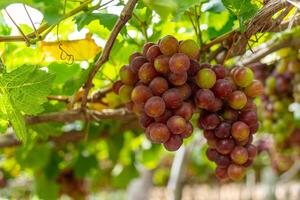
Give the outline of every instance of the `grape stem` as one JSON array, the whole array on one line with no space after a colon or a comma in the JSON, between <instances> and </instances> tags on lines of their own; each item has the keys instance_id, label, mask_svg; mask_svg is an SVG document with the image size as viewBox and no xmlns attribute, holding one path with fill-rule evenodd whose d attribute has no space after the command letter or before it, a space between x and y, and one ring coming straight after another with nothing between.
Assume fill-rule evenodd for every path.
<instances>
[{"instance_id":1,"label":"grape stem","mask_svg":"<svg viewBox=\"0 0 300 200\"><path fill-rule=\"evenodd\" d=\"M279 40L276 38L270 41L259 46L255 49L253 54L245 56L245 59L243 59L237 64L245 65L245 66L259 61L259 60L263 58L271 53L283 48L288 47L300 48L300 41L299 37L296 37L292 35L289 36L285 37L282 38L284 39Z\"/></svg>"}]
</instances>

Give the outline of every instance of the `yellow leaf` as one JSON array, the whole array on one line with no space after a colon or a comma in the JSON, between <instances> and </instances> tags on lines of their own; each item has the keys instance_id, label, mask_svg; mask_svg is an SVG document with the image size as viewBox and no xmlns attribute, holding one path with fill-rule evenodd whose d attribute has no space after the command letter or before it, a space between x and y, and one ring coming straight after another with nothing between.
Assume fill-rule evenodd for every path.
<instances>
[{"instance_id":1,"label":"yellow leaf","mask_svg":"<svg viewBox=\"0 0 300 200\"><path fill-rule=\"evenodd\" d=\"M67 62L80 61L93 59L102 49L99 47L91 37L91 34L87 34L85 39L73 40L65 40L57 42L46 42L42 41L40 45L40 47L44 57L44 61L48 62L56 60L59 60Z\"/></svg>"}]
</instances>

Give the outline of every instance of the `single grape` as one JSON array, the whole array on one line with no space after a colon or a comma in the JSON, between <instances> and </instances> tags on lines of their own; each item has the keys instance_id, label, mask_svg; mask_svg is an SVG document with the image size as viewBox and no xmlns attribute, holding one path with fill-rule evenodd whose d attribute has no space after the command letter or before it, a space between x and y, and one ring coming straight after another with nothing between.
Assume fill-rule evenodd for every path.
<instances>
[{"instance_id":1,"label":"single grape","mask_svg":"<svg viewBox=\"0 0 300 200\"><path fill-rule=\"evenodd\" d=\"M150 130L152 125L153 127L154 123L151 123L145 130L145 132L144 132L147 139L152 142L152 140L150 136Z\"/></svg>"},{"instance_id":2,"label":"single grape","mask_svg":"<svg viewBox=\"0 0 300 200\"><path fill-rule=\"evenodd\" d=\"M209 148L206 150L206 155L209 160L214 162L217 158L218 157L218 153L215 149Z\"/></svg>"},{"instance_id":3,"label":"single grape","mask_svg":"<svg viewBox=\"0 0 300 200\"><path fill-rule=\"evenodd\" d=\"M129 60L128 60L130 64L136 57L143 56L140 52L135 52L129 56Z\"/></svg>"},{"instance_id":4,"label":"single grape","mask_svg":"<svg viewBox=\"0 0 300 200\"><path fill-rule=\"evenodd\" d=\"M168 87L168 82L162 77L156 77L150 82L149 86L153 93L153 94L158 96L162 94L167 90L169 86Z\"/></svg>"},{"instance_id":5,"label":"single grape","mask_svg":"<svg viewBox=\"0 0 300 200\"><path fill-rule=\"evenodd\" d=\"M246 104L241 111L244 112L251 111L255 111L256 113L257 108L256 104L252 101L254 100L248 99Z\"/></svg>"},{"instance_id":6,"label":"single grape","mask_svg":"<svg viewBox=\"0 0 300 200\"><path fill-rule=\"evenodd\" d=\"M153 124L150 128L150 136L153 142L156 143L163 143L169 140L171 134L166 125L162 123L153 123Z\"/></svg>"},{"instance_id":7,"label":"single grape","mask_svg":"<svg viewBox=\"0 0 300 200\"><path fill-rule=\"evenodd\" d=\"M143 128L147 128L148 126L154 122L154 119L150 117L144 113L140 116L139 120L140 124Z\"/></svg>"},{"instance_id":8,"label":"single grape","mask_svg":"<svg viewBox=\"0 0 300 200\"><path fill-rule=\"evenodd\" d=\"M119 91L122 85L123 86L124 85L122 81L121 80L117 80L119 81L114 82L112 87L112 91L116 94L119 94Z\"/></svg>"},{"instance_id":9,"label":"single grape","mask_svg":"<svg viewBox=\"0 0 300 200\"><path fill-rule=\"evenodd\" d=\"M217 64L212 67L214 68L212 68L216 75L217 79L224 79L227 74L227 69L221 65L219 64Z\"/></svg>"},{"instance_id":10,"label":"single grape","mask_svg":"<svg viewBox=\"0 0 300 200\"><path fill-rule=\"evenodd\" d=\"M162 54L158 45L152 45L148 50L146 54L146 58L149 60L147 61L154 62L155 59Z\"/></svg>"},{"instance_id":11,"label":"single grape","mask_svg":"<svg viewBox=\"0 0 300 200\"><path fill-rule=\"evenodd\" d=\"M138 76L141 82L145 84L151 83L150 82L151 80L155 78L155 77L159 75L158 74L153 66L154 65L150 63L147 63L143 64L139 71Z\"/></svg>"},{"instance_id":12,"label":"single grape","mask_svg":"<svg viewBox=\"0 0 300 200\"><path fill-rule=\"evenodd\" d=\"M176 87L176 90L177 88L179 92L182 97L183 100L186 100L191 96L192 92L191 88L189 84L186 83L181 86Z\"/></svg>"},{"instance_id":13,"label":"single grape","mask_svg":"<svg viewBox=\"0 0 300 200\"><path fill-rule=\"evenodd\" d=\"M227 79L218 79L212 89L216 97L221 98L225 98L233 92L234 87L231 82Z\"/></svg>"},{"instance_id":14,"label":"single grape","mask_svg":"<svg viewBox=\"0 0 300 200\"><path fill-rule=\"evenodd\" d=\"M165 104L164 100L160 97L156 96L154 96L150 98L146 101L144 108L145 112L148 116L155 118L153 117L158 117L162 115L165 111Z\"/></svg>"},{"instance_id":15,"label":"single grape","mask_svg":"<svg viewBox=\"0 0 300 200\"><path fill-rule=\"evenodd\" d=\"M142 115L144 111L144 104L139 104L133 103L132 108L132 112L133 112L138 116Z\"/></svg>"},{"instance_id":16,"label":"single grape","mask_svg":"<svg viewBox=\"0 0 300 200\"><path fill-rule=\"evenodd\" d=\"M263 84L259 81L258 80L254 80L250 85L246 87L244 91L247 96L252 98L260 96L263 94L264 90Z\"/></svg>"},{"instance_id":17,"label":"single grape","mask_svg":"<svg viewBox=\"0 0 300 200\"><path fill-rule=\"evenodd\" d=\"M255 124L257 124L258 121L257 114L255 111L245 111L247 112L242 112L239 117L239 120L245 123L249 126L251 126Z\"/></svg>"},{"instance_id":18,"label":"single grape","mask_svg":"<svg viewBox=\"0 0 300 200\"><path fill-rule=\"evenodd\" d=\"M230 155L230 156L232 160L235 164L241 165L247 162L248 158L248 154L247 149L241 146L236 146L232 151Z\"/></svg>"},{"instance_id":19,"label":"single grape","mask_svg":"<svg viewBox=\"0 0 300 200\"><path fill-rule=\"evenodd\" d=\"M224 111L222 115L223 119L227 122L232 123L238 120L238 115L239 117L238 111L234 110L230 108L226 108L225 110L224 108Z\"/></svg>"},{"instance_id":20,"label":"single grape","mask_svg":"<svg viewBox=\"0 0 300 200\"><path fill-rule=\"evenodd\" d=\"M232 92L232 93L228 95L228 103L231 108L238 110L242 109L246 104L247 102L247 98L245 94L241 91L236 91Z\"/></svg>"},{"instance_id":21,"label":"single grape","mask_svg":"<svg viewBox=\"0 0 300 200\"><path fill-rule=\"evenodd\" d=\"M222 181L226 181L228 179L227 168L222 168L224 167L217 166L215 170L215 173L217 178Z\"/></svg>"},{"instance_id":22,"label":"single grape","mask_svg":"<svg viewBox=\"0 0 300 200\"><path fill-rule=\"evenodd\" d=\"M227 175L228 173L229 178L235 181L237 181L243 178L245 174L246 170L246 168L242 166L234 164L230 164L227 170Z\"/></svg>"},{"instance_id":23,"label":"single grape","mask_svg":"<svg viewBox=\"0 0 300 200\"><path fill-rule=\"evenodd\" d=\"M207 140L210 139L214 139L215 138L215 134L214 134L213 130L203 130L203 134L204 136Z\"/></svg>"},{"instance_id":24,"label":"single grape","mask_svg":"<svg viewBox=\"0 0 300 200\"><path fill-rule=\"evenodd\" d=\"M138 56L134 58L130 63L130 68L134 73L138 73L139 69L141 68L143 64L147 62L147 59L143 56Z\"/></svg>"},{"instance_id":25,"label":"single grape","mask_svg":"<svg viewBox=\"0 0 300 200\"><path fill-rule=\"evenodd\" d=\"M234 139L238 141L243 141L248 138L248 137L250 133L250 131L248 125L241 121L236 121L238 122L233 123L231 129L231 133Z\"/></svg>"},{"instance_id":26,"label":"single grape","mask_svg":"<svg viewBox=\"0 0 300 200\"><path fill-rule=\"evenodd\" d=\"M187 102L182 102L184 103L180 106L182 107L180 107L174 111L174 114L182 117L186 120L190 120L193 114L193 108L192 104Z\"/></svg>"},{"instance_id":27,"label":"single grape","mask_svg":"<svg viewBox=\"0 0 300 200\"><path fill-rule=\"evenodd\" d=\"M187 124L184 118L180 116L175 115L170 118L169 119L167 122L167 126L172 133L175 134L181 134L185 132L187 127Z\"/></svg>"},{"instance_id":28,"label":"single grape","mask_svg":"<svg viewBox=\"0 0 300 200\"><path fill-rule=\"evenodd\" d=\"M219 167L226 168L230 165L231 161L229 157L230 156L219 154L218 155L215 161L215 162Z\"/></svg>"},{"instance_id":29,"label":"single grape","mask_svg":"<svg viewBox=\"0 0 300 200\"><path fill-rule=\"evenodd\" d=\"M129 66L127 65L123 66L120 70L119 75L120 73L120 78L124 84L129 85L134 85L138 80L137 74L133 72Z\"/></svg>"},{"instance_id":30,"label":"single grape","mask_svg":"<svg viewBox=\"0 0 300 200\"><path fill-rule=\"evenodd\" d=\"M199 70L195 78L198 86L203 89L209 89L213 87L216 82L216 76L215 72L211 69L207 68L202 68L204 69Z\"/></svg>"},{"instance_id":31,"label":"single grape","mask_svg":"<svg viewBox=\"0 0 300 200\"><path fill-rule=\"evenodd\" d=\"M131 93L133 89L133 87L128 85L124 85L120 87L119 94L121 102L125 104L126 103L130 102L131 100Z\"/></svg>"},{"instance_id":32,"label":"single grape","mask_svg":"<svg viewBox=\"0 0 300 200\"><path fill-rule=\"evenodd\" d=\"M214 113L210 114L206 114L200 117L198 123L199 127L203 128L205 130L212 130L216 128L220 123L220 119L218 115Z\"/></svg>"},{"instance_id":33,"label":"single grape","mask_svg":"<svg viewBox=\"0 0 300 200\"><path fill-rule=\"evenodd\" d=\"M229 154L233 149L235 145L234 140L232 139L222 139L217 141L217 145L216 148L218 152L224 155Z\"/></svg>"},{"instance_id":34,"label":"single grape","mask_svg":"<svg viewBox=\"0 0 300 200\"><path fill-rule=\"evenodd\" d=\"M161 55L157 57L154 61L154 66L157 72L164 74L166 74L170 72L169 63L170 57L165 55Z\"/></svg>"},{"instance_id":35,"label":"single grape","mask_svg":"<svg viewBox=\"0 0 300 200\"><path fill-rule=\"evenodd\" d=\"M147 52L151 46L156 45L152 42L148 42L144 44L143 49L143 55L146 56Z\"/></svg>"},{"instance_id":36,"label":"single grape","mask_svg":"<svg viewBox=\"0 0 300 200\"><path fill-rule=\"evenodd\" d=\"M182 138L187 138L191 136L193 132L193 125L189 122L187 122L187 124L185 132L184 131L181 135Z\"/></svg>"},{"instance_id":37,"label":"single grape","mask_svg":"<svg viewBox=\"0 0 300 200\"><path fill-rule=\"evenodd\" d=\"M174 109L178 108L182 105L183 101L182 97L179 92L178 89L174 88L170 89L163 93L162 97L165 102L167 108Z\"/></svg>"},{"instance_id":38,"label":"single grape","mask_svg":"<svg viewBox=\"0 0 300 200\"><path fill-rule=\"evenodd\" d=\"M197 60L199 59L200 50L199 46L194 40L188 39L189 40L185 40L180 43L179 46L178 52L186 54L186 55L190 57L189 58Z\"/></svg>"},{"instance_id":39,"label":"single grape","mask_svg":"<svg viewBox=\"0 0 300 200\"><path fill-rule=\"evenodd\" d=\"M171 136L168 141L163 144L166 150L170 151L174 151L178 150L181 146L183 142L181 136L179 135L171 135Z\"/></svg>"},{"instance_id":40,"label":"single grape","mask_svg":"<svg viewBox=\"0 0 300 200\"><path fill-rule=\"evenodd\" d=\"M186 72L182 72L181 74L170 73L168 77L169 82L175 86L181 86L185 84L187 80L187 76L188 77Z\"/></svg>"},{"instance_id":41,"label":"single grape","mask_svg":"<svg viewBox=\"0 0 300 200\"><path fill-rule=\"evenodd\" d=\"M247 145L247 150L249 159L253 159L257 154L257 147L251 144Z\"/></svg>"},{"instance_id":42,"label":"single grape","mask_svg":"<svg viewBox=\"0 0 300 200\"><path fill-rule=\"evenodd\" d=\"M217 98L215 98L214 101L213 100L207 109L208 111L212 112L216 112L222 109L223 103L223 101Z\"/></svg>"},{"instance_id":43,"label":"single grape","mask_svg":"<svg viewBox=\"0 0 300 200\"><path fill-rule=\"evenodd\" d=\"M251 69L246 67L238 67L233 73L233 79L236 84L241 87L246 87L251 84L254 78L254 75Z\"/></svg>"},{"instance_id":44,"label":"single grape","mask_svg":"<svg viewBox=\"0 0 300 200\"><path fill-rule=\"evenodd\" d=\"M149 98L153 96L151 91L150 88L144 85L139 85L135 87L132 91L131 95L131 99L134 103L139 104L144 104Z\"/></svg>"},{"instance_id":45,"label":"single grape","mask_svg":"<svg viewBox=\"0 0 300 200\"><path fill-rule=\"evenodd\" d=\"M190 59L190 67L187 72L189 77L192 77L196 75L201 68L199 63L196 61L192 59Z\"/></svg>"},{"instance_id":46,"label":"single grape","mask_svg":"<svg viewBox=\"0 0 300 200\"><path fill-rule=\"evenodd\" d=\"M222 124L221 122L217 128L216 128L214 132L215 136L217 136L217 137L222 139L227 138L231 135L231 125L227 122L222 122Z\"/></svg>"},{"instance_id":47,"label":"single grape","mask_svg":"<svg viewBox=\"0 0 300 200\"><path fill-rule=\"evenodd\" d=\"M190 65L190 59L185 54L181 53L176 53L171 57L169 61L169 65L171 72L178 74L180 74L187 71L189 69Z\"/></svg>"},{"instance_id":48,"label":"single grape","mask_svg":"<svg viewBox=\"0 0 300 200\"><path fill-rule=\"evenodd\" d=\"M259 123L258 122L249 126L250 133L253 134L257 132L259 128Z\"/></svg>"},{"instance_id":49,"label":"single grape","mask_svg":"<svg viewBox=\"0 0 300 200\"><path fill-rule=\"evenodd\" d=\"M171 116L173 116L173 114L171 110L167 109L166 109L164 113L158 117L155 117L155 121L158 122L162 123L166 123Z\"/></svg>"},{"instance_id":50,"label":"single grape","mask_svg":"<svg viewBox=\"0 0 300 200\"><path fill-rule=\"evenodd\" d=\"M211 104L215 101L215 97L213 92L207 89L201 89L197 91L194 99L195 103L198 108L207 109L208 109L213 105Z\"/></svg>"},{"instance_id":51,"label":"single grape","mask_svg":"<svg viewBox=\"0 0 300 200\"><path fill-rule=\"evenodd\" d=\"M172 55L176 53L177 53L179 45L177 39L175 37L168 35L164 37L160 40L159 45L160 51L165 55L171 56Z\"/></svg>"}]
</instances>

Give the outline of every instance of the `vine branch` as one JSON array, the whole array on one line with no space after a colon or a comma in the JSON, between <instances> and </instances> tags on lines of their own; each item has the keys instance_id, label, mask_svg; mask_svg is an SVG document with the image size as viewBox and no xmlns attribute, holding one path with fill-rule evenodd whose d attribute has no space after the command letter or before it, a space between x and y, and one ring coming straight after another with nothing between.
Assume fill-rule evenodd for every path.
<instances>
[{"instance_id":1,"label":"vine branch","mask_svg":"<svg viewBox=\"0 0 300 200\"><path fill-rule=\"evenodd\" d=\"M88 100L88 96L89 92L92 87L92 81L96 74L102 66L102 65L108 61L111 50L117 37L119 33L123 27L131 17L132 15L133 10L138 0L129 0L128 2L123 9L120 16L113 29L106 43L102 53L101 55L96 62L89 75L84 86L84 93L82 98L82 102L81 106L82 110L86 110L86 105Z\"/></svg>"},{"instance_id":2,"label":"vine branch","mask_svg":"<svg viewBox=\"0 0 300 200\"><path fill-rule=\"evenodd\" d=\"M300 39L299 37L295 37L291 36L280 40L271 40L268 42L261 45L256 49L254 54L247 56L246 56L245 60L244 58L241 62L242 65L248 65L257 62L261 59L273 52L286 47L291 47L300 48Z\"/></svg>"}]
</instances>

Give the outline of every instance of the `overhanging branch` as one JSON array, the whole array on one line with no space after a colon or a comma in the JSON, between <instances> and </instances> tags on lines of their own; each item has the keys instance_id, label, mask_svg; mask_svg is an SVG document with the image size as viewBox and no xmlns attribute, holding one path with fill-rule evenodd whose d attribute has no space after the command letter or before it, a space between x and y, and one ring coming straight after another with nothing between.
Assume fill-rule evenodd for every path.
<instances>
[{"instance_id":1,"label":"overhanging branch","mask_svg":"<svg viewBox=\"0 0 300 200\"><path fill-rule=\"evenodd\" d=\"M92 83L93 79L97 73L104 63L106 63L109 58L110 53L116 39L121 30L125 25L130 18L131 18L133 10L138 0L129 0L128 2L123 9L120 16L113 29L106 43L102 53L101 55L96 62L88 77L84 86L84 93L82 98L82 102L81 106L83 110L85 110L88 99L88 95L90 90L92 87Z\"/></svg>"}]
</instances>

